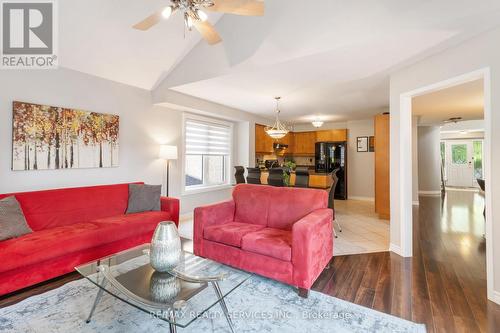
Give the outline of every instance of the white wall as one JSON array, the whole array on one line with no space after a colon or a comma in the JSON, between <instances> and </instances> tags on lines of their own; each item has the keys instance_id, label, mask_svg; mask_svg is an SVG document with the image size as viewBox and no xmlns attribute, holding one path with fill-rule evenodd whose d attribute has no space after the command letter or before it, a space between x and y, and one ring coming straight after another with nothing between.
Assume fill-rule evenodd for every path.
<instances>
[{"instance_id":1,"label":"white wall","mask_svg":"<svg viewBox=\"0 0 500 333\"><path fill-rule=\"evenodd\" d=\"M418 187L419 189L418 182L419 171L418 164L418 128L419 116L413 116L412 119L412 161L413 159L412 168L412 200L413 204L418 204L419 200Z\"/></svg>"},{"instance_id":2,"label":"white wall","mask_svg":"<svg viewBox=\"0 0 500 333\"><path fill-rule=\"evenodd\" d=\"M454 123L448 123L441 127L441 140L458 139L484 139L484 131L485 127L484 120L470 120Z\"/></svg>"},{"instance_id":3,"label":"white wall","mask_svg":"<svg viewBox=\"0 0 500 333\"><path fill-rule=\"evenodd\" d=\"M471 131L484 130L485 127L484 120L480 119L482 120L473 120L463 121L455 123L449 123L445 124L441 127L441 131L454 131L467 130Z\"/></svg>"},{"instance_id":4,"label":"white wall","mask_svg":"<svg viewBox=\"0 0 500 333\"><path fill-rule=\"evenodd\" d=\"M157 159L159 144L175 144L181 147L182 139L182 110L153 105L150 92L67 69L52 70L20 71L1 71L0 82L0 193L35 190L41 189L141 181L153 184L161 184L164 165L164 161ZM120 166L116 168L37 171L11 171L12 121L12 104L14 100L116 114L120 116ZM170 172L170 196L181 197L181 212L187 213L197 206L230 198L230 188L213 192L181 196L181 179L180 160L172 162ZM234 163L243 161L253 153L253 133L249 133L247 129L252 118L249 114L234 109L232 120L236 122L235 130ZM222 107L206 102L200 106L210 109L212 116ZM226 108L221 116L226 119L231 110ZM187 96L180 96L187 105L192 100ZM237 121L238 117L243 118L241 124Z\"/></svg>"},{"instance_id":5,"label":"white wall","mask_svg":"<svg viewBox=\"0 0 500 333\"><path fill-rule=\"evenodd\" d=\"M332 129L348 129L348 197L352 199L374 200L374 152L357 152L357 137L364 136L374 136L374 118L336 123L325 123L321 128L317 129L310 124L298 124L294 126L294 131L300 132L301 131L325 130ZM380 110L381 113L388 110Z\"/></svg>"},{"instance_id":6,"label":"white wall","mask_svg":"<svg viewBox=\"0 0 500 333\"><path fill-rule=\"evenodd\" d=\"M484 139L484 131L475 131L471 132L467 132L465 133L457 132L444 132L446 133L441 132L440 135L440 139L443 140L448 140L479 139Z\"/></svg>"},{"instance_id":7,"label":"white wall","mask_svg":"<svg viewBox=\"0 0 500 333\"><path fill-rule=\"evenodd\" d=\"M464 43L428 58L391 74L390 95L391 125L391 244L393 249L398 249L401 245L402 210L400 198L406 195L402 190L405 183L400 177L405 171L400 168L400 157L407 144L406 140L400 136L400 129L402 125L406 129L406 119L401 117L400 110L400 99L402 94L442 81L485 68L489 68L491 79L491 108L492 112L489 119L485 117L485 124L491 124L490 139L491 144L489 158L491 165L491 172L487 176L491 185L486 199L494 203L500 201L500 175L492 170L500 169L500 115L500 64L500 29L497 28L472 39ZM491 218L492 232L487 236L492 248L487 248L496 263L500 263L500 205L493 205L487 213ZM490 273L494 276L493 283L489 288L488 296L500 302L500 265L497 264ZM410 225L411 221L405 221L405 225Z\"/></svg>"},{"instance_id":8,"label":"white wall","mask_svg":"<svg viewBox=\"0 0 500 333\"><path fill-rule=\"evenodd\" d=\"M440 130L438 126L418 126L418 190L419 194L439 194L441 182L440 171L441 160L440 149Z\"/></svg>"}]
</instances>

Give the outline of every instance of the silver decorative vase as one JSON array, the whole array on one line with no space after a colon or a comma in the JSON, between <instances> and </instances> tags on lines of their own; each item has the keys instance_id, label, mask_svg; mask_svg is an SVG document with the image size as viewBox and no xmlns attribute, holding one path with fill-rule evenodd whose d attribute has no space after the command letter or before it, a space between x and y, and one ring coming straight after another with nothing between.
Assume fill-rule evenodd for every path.
<instances>
[{"instance_id":1,"label":"silver decorative vase","mask_svg":"<svg viewBox=\"0 0 500 333\"><path fill-rule=\"evenodd\" d=\"M179 264L181 256L181 242L175 223L171 221L165 221L158 224L155 230L150 247L150 264L157 272L169 272Z\"/></svg>"},{"instance_id":2,"label":"silver decorative vase","mask_svg":"<svg viewBox=\"0 0 500 333\"><path fill-rule=\"evenodd\" d=\"M150 290L153 301L160 303L168 303L174 300L181 291L181 281L177 278L167 273L155 272L151 275L150 286Z\"/></svg>"}]
</instances>

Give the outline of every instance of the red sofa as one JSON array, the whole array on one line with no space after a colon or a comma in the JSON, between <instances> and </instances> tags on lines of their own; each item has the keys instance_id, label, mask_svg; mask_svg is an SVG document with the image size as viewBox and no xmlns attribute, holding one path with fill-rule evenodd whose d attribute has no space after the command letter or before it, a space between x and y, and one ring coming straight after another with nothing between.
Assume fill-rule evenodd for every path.
<instances>
[{"instance_id":1,"label":"red sofa","mask_svg":"<svg viewBox=\"0 0 500 333\"><path fill-rule=\"evenodd\" d=\"M307 296L309 289L333 256L333 210L328 209L328 195L326 191L321 190L242 184L235 187L232 195L234 200L196 208L194 214L194 254L255 273L298 287L301 296Z\"/></svg>"},{"instance_id":2,"label":"red sofa","mask_svg":"<svg viewBox=\"0 0 500 333\"><path fill-rule=\"evenodd\" d=\"M156 226L160 221L173 220L178 225L179 215L179 199L161 197L161 211L130 214L125 215L128 203L128 184L98 186L51 190L0 195L0 199L14 194L20 204L28 224L34 232L17 238L0 241L0 296L37 283L74 271L75 266L121 251L134 246L149 242Z\"/></svg>"}]
</instances>

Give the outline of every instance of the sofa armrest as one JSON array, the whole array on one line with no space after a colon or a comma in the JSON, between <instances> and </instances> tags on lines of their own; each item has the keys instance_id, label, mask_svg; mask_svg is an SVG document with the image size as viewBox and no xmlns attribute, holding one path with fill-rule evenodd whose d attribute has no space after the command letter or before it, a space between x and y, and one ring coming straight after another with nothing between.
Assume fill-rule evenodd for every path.
<instances>
[{"instance_id":1,"label":"sofa armrest","mask_svg":"<svg viewBox=\"0 0 500 333\"><path fill-rule=\"evenodd\" d=\"M193 233L194 249L194 253L199 256L203 256L203 249L202 245L203 241L203 231L206 226L228 223L234 221L235 204L233 200L195 208L194 213L194 228Z\"/></svg>"},{"instance_id":2,"label":"sofa armrest","mask_svg":"<svg viewBox=\"0 0 500 333\"><path fill-rule=\"evenodd\" d=\"M330 260L333 255L333 210L324 208L316 210L306 216L294 224L292 230L292 258L294 282L299 288L309 289Z\"/></svg>"},{"instance_id":3,"label":"sofa armrest","mask_svg":"<svg viewBox=\"0 0 500 333\"><path fill-rule=\"evenodd\" d=\"M171 215L172 220L175 222L176 226L180 225L179 224L180 204L179 199L175 198L167 197L162 197L160 198L161 206L161 211L169 212Z\"/></svg>"}]
</instances>

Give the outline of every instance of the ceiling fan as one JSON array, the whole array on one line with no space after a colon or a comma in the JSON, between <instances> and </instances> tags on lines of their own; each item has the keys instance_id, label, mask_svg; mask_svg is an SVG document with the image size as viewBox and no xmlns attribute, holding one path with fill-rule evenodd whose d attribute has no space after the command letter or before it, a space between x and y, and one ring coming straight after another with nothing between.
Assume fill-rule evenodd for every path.
<instances>
[{"instance_id":1,"label":"ceiling fan","mask_svg":"<svg viewBox=\"0 0 500 333\"><path fill-rule=\"evenodd\" d=\"M213 26L207 19L208 17L204 10L212 12L217 12L249 16L260 16L264 15L264 4L263 0L170 0L171 5L162 8L157 11L140 22L134 25L133 28L144 31L149 29L153 26L160 22L162 18L167 19L178 11L182 13L186 27L190 32L193 26L198 30L206 41L211 45L221 42L221 38Z\"/></svg>"},{"instance_id":2,"label":"ceiling fan","mask_svg":"<svg viewBox=\"0 0 500 333\"><path fill-rule=\"evenodd\" d=\"M464 120L463 119L462 117L453 117L443 121L444 124L452 123L456 123Z\"/></svg>"}]
</instances>

